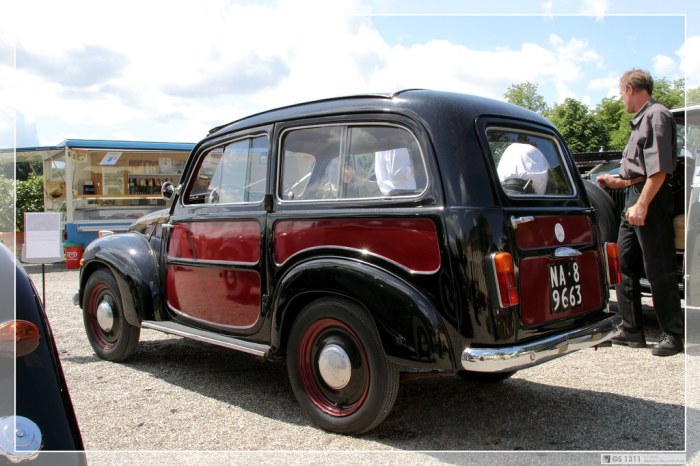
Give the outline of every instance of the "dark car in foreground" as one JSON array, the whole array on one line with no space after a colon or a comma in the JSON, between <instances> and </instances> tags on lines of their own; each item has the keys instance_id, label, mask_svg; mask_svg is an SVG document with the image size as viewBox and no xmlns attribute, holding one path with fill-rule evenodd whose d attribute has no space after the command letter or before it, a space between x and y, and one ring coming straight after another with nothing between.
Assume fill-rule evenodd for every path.
<instances>
[{"instance_id":1,"label":"dark car in foreground","mask_svg":"<svg viewBox=\"0 0 700 466\"><path fill-rule=\"evenodd\" d=\"M616 244L602 242L594 213L566 145L552 125L537 114L509 104L471 96L422 90L411 91L330 99L271 110L214 129L191 153L179 187L164 183L163 195L172 202L171 208L136 221L128 233L105 236L91 243L84 251L77 302L82 308L87 337L98 356L111 361L124 361L136 351L141 328L149 328L242 351L262 359L286 358L291 386L302 408L322 429L354 435L372 430L389 414L396 399L401 373L438 374L455 373L466 379L493 382L506 379L519 370L604 342L618 334L621 318L608 312L608 287L619 278Z\"/></svg>"},{"instance_id":2,"label":"dark car in foreground","mask_svg":"<svg viewBox=\"0 0 700 466\"><path fill-rule=\"evenodd\" d=\"M82 439L47 317L33 285L25 271L5 245L0 244L0 361L0 463L30 462L34 464L61 465L75 465L86 464Z\"/></svg>"}]
</instances>

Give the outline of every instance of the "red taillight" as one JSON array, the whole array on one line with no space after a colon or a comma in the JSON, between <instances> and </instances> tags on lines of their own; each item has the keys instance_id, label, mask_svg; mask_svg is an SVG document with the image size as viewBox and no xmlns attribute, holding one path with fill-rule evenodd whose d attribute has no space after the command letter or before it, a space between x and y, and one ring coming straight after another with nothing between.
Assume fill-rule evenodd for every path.
<instances>
[{"instance_id":1,"label":"red taillight","mask_svg":"<svg viewBox=\"0 0 700 466\"><path fill-rule=\"evenodd\" d=\"M0 324L0 355L5 356L9 356L14 353L16 357L21 357L31 353L38 347L40 340L40 332L37 326L29 321L18 320L16 321L8 321Z\"/></svg>"},{"instance_id":2,"label":"red taillight","mask_svg":"<svg viewBox=\"0 0 700 466\"><path fill-rule=\"evenodd\" d=\"M619 258L618 244L609 242L604 244L605 248L606 261L607 265L608 281L610 285L616 285L621 283L621 272Z\"/></svg>"},{"instance_id":3,"label":"red taillight","mask_svg":"<svg viewBox=\"0 0 700 466\"><path fill-rule=\"evenodd\" d=\"M519 297L515 275L515 270L512 255L506 252L500 252L492 255L492 262L495 273L500 303L500 307L509 307L519 304Z\"/></svg>"}]
</instances>

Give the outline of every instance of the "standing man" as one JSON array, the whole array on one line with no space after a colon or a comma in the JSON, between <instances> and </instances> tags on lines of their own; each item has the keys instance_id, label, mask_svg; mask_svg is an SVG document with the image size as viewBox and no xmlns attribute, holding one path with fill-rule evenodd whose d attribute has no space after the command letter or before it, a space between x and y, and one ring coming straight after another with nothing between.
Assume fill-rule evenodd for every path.
<instances>
[{"instance_id":1,"label":"standing man","mask_svg":"<svg viewBox=\"0 0 700 466\"><path fill-rule=\"evenodd\" d=\"M659 356L670 356L683 351L684 319L680 303L676 265L673 222L673 196L668 182L676 165L676 124L670 112L651 97L653 89L653 78L646 72L634 69L624 74L620 80L620 92L627 112L635 114L631 121L631 135L623 154L619 178L608 174L598 177L598 183L601 187L626 188L626 203L618 237L622 281L616 288L618 306L623 319L623 332L613 339L613 343L639 348L647 347L643 329L640 278L644 271L650 283L655 312L663 333L659 342L652 349L652 354Z\"/></svg>"}]
</instances>

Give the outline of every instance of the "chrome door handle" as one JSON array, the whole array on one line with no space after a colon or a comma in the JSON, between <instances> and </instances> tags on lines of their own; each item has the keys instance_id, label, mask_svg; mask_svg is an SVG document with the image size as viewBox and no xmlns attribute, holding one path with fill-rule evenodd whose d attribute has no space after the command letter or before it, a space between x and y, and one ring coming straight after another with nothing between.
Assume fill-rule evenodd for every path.
<instances>
[{"instance_id":1,"label":"chrome door handle","mask_svg":"<svg viewBox=\"0 0 700 466\"><path fill-rule=\"evenodd\" d=\"M518 225L534 221L534 217L532 216L527 216L519 217L511 216L510 219L512 225L514 229L517 229Z\"/></svg>"}]
</instances>

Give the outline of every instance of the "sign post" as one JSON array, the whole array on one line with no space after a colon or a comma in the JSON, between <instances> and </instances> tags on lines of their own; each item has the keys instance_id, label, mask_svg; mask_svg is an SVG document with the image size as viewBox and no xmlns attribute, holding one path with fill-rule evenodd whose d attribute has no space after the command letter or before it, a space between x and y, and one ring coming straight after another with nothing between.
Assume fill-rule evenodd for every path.
<instances>
[{"instance_id":1,"label":"sign post","mask_svg":"<svg viewBox=\"0 0 700 466\"><path fill-rule=\"evenodd\" d=\"M42 294L44 307L46 306L45 295L45 264L59 262L63 260L61 247L61 214L57 212L43 212L39 213L24 213L24 231L25 239L24 246L22 250L22 262L29 263L41 263L42 267Z\"/></svg>"}]
</instances>

